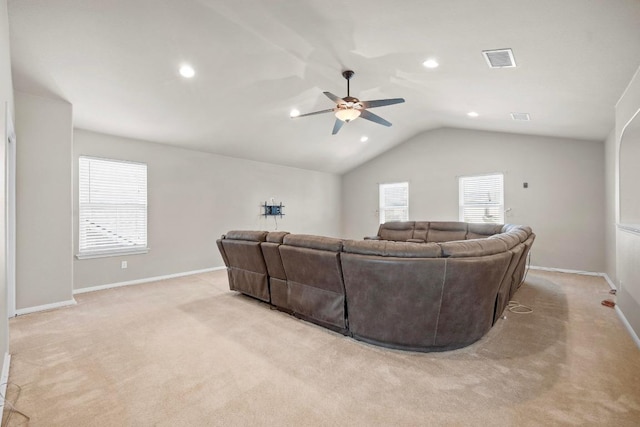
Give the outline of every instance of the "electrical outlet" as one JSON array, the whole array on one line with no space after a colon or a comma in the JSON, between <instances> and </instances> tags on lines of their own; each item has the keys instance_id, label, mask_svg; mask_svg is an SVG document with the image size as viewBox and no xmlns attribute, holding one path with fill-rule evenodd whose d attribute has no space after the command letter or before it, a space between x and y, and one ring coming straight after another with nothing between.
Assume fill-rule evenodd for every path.
<instances>
[{"instance_id":1,"label":"electrical outlet","mask_svg":"<svg viewBox=\"0 0 640 427\"><path fill-rule=\"evenodd\" d=\"M122 261L121 263L121 267L122 269L126 269L128 266L127 261Z\"/></svg>"}]
</instances>

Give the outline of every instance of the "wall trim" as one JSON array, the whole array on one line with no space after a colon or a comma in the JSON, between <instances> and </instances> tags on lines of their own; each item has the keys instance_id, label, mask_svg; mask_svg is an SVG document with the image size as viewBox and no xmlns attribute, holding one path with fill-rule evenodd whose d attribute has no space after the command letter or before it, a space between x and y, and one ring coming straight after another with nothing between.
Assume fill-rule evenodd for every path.
<instances>
[{"instance_id":1,"label":"wall trim","mask_svg":"<svg viewBox=\"0 0 640 427\"><path fill-rule=\"evenodd\" d=\"M611 289L617 290L616 286L610 278L607 273L590 272L574 270L551 268L535 266L530 266L530 269L536 270L560 272L603 277ZM630 336L640 350L640 338L635 331L618 305L615 305L615 310L620 320L625 327Z\"/></svg>"},{"instance_id":2,"label":"wall trim","mask_svg":"<svg viewBox=\"0 0 640 427\"><path fill-rule=\"evenodd\" d=\"M618 305L616 305L615 310L618 316L625 327L638 348L640 348L640 339L636 333L633 329L631 325L626 318L626 317Z\"/></svg>"},{"instance_id":3,"label":"wall trim","mask_svg":"<svg viewBox=\"0 0 640 427\"><path fill-rule=\"evenodd\" d=\"M73 290L73 295L97 291L126 286L141 284L151 282L186 276L203 273L227 269L224 265L223 267L216 267L198 270L184 272L160 276L151 277L140 279L95 286L82 288Z\"/></svg>"},{"instance_id":4,"label":"wall trim","mask_svg":"<svg viewBox=\"0 0 640 427\"><path fill-rule=\"evenodd\" d=\"M4 359L2 369L0 377L0 414L2 414L4 409L5 403L6 389L7 389L11 356L8 352L5 352ZM2 424L2 418L0 418L0 427Z\"/></svg>"},{"instance_id":5,"label":"wall trim","mask_svg":"<svg viewBox=\"0 0 640 427\"><path fill-rule=\"evenodd\" d=\"M574 274L578 274L592 276L598 276L603 277L605 273L593 272L578 270L567 269L536 266L530 265L529 268L533 270L549 271L554 272L558 272Z\"/></svg>"},{"instance_id":6,"label":"wall trim","mask_svg":"<svg viewBox=\"0 0 640 427\"><path fill-rule=\"evenodd\" d=\"M64 301L48 304L20 309L17 309L15 312L16 316L28 314L36 312L45 311L78 304L74 298L70 299L71 300Z\"/></svg>"}]
</instances>

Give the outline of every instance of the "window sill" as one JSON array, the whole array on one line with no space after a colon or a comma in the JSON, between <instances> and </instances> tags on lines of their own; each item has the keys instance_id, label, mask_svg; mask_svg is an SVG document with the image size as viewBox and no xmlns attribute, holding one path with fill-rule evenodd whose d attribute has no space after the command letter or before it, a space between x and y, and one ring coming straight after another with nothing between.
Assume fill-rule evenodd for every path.
<instances>
[{"instance_id":1,"label":"window sill","mask_svg":"<svg viewBox=\"0 0 640 427\"><path fill-rule=\"evenodd\" d=\"M76 254L76 258L80 260L87 259L102 258L106 257L125 256L132 255L145 254L149 252L149 248L139 248L135 249L123 249L104 251L98 252L82 253Z\"/></svg>"}]
</instances>

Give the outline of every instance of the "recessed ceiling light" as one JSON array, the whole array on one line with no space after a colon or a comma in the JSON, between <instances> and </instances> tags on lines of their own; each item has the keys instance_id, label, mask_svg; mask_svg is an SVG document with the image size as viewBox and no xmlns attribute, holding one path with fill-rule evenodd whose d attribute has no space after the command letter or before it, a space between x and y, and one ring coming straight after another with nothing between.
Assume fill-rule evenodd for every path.
<instances>
[{"instance_id":1,"label":"recessed ceiling light","mask_svg":"<svg viewBox=\"0 0 640 427\"><path fill-rule=\"evenodd\" d=\"M423 66L431 69L436 68L440 65L439 64L435 59L428 59L423 62Z\"/></svg>"},{"instance_id":2,"label":"recessed ceiling light","mask_svg":"<svg viewBox=\"0 0 640 427\"><path fill-rule=\"evenodd\" d=\"M296 109L292 109L290 112L290 117L295 118L293 117L298 117L300 115L300 111Z\"/></svg>"},{"instance_id":3,"label":"recessed ceiling light","mask_svg":"<svg viewBox=\"0 0 640 427\"><path fill-rule=\"evenodd\" d=\"M190 78L194 77L195 73L195 70L190 65L186 64L180 67L179 71L180 75L184 77L185 78Z\"/></svg>"},{"instance_id":4,"label":"recessed ceiling light","mask_svg":"<svg viewBox=\"0 0 640 427\"><path fill-rule=\"evenodd\" d=\"M362 136L360 139L361 142L365 142L368 141L369 138L366 136Z\"/></svg>"},{"instance_id":5,"label":"recessed ceiling light","mask_svg":"<svg viewBox=\"0 0 640 427\"><path fill-rule=\"evenodd\" d=\"M468 116L474 118L478 117L480 115L477 112L473 111L467 113Z\"/></svg>"}]
</instances>

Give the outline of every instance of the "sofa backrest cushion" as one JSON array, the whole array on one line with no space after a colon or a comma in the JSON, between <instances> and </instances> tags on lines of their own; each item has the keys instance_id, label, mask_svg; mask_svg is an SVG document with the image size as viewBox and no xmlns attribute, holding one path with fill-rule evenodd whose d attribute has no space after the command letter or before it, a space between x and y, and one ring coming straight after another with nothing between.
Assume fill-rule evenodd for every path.
<instances>
[{"instance_id":1,"label":"sofa backrest cushion","mask_svg":"<svg viewBox=\"0 0 640 427\"><path fill-rule=\"evenodd\" d=\"M259 242L243 240L222 239L221 243L224 249L228 262L228 267L236 268L257 273L267 274L266 266Z\"/></svg>"},{"instance_id":2,"label":"sofa backrest cushion","mask_svg":"<svg viewBox=\"0 0 640 427\"><path fill-rule=\"evenodd\" d=\"M286 280L286 276L280 255L279 248L285 236L289 234L288 232L269 232L266 238L266 242L261 242L261 248L267 268L269 276L277 279Z\"/></svg>"},{"instance_id":3,"label":"sofa backrest cushion","mask_svg":"<svg viewBox=\"0 0 640 427\"><path fill-rule=\"evenodd\" d=\"M335 238L311 235L297 234L289 234L284 237L283 242L285 245L292 246L336 252L340 252L342 248L342 240Z\"/></svg>"},{"instance_id":4,"label":"sofa backrest cushion","mask_svg":"<svg viewBox=\"0 0 640 427\"><path fill-rule=\"evenodd\" d=\"M225 239L230 240L237 240L254 241L261 242L266 241L266 237L269 232L263 231L241 230L230 230L224 237Z\"/></svg>"},{"instance_id":5,"label":"sofa backrest cushion","mask_svg":"<svg viewBox=\"0 0 640 427\"><path fill-rule=\"evenodd\" d=\"M502 232L517 235L521 242L527 240L533 231L528 225L505 224L502 228Z\"/></svg>"},{"instance_id":6,"label":"sofa backrest cushion","mask_svg":"<svg viewBox=\"0 0 640 427\"><path fill-rule=\"evenodd\" d=\"M427 237L427 242L443 242L461 240L465 240L467 232L467 223L461 222L430 222Z\"/></svg>"},{"instance_id":7,"label":"sofa backrest cushion","mask_svg":"<svg viewBox=\"0 0 640 427\"><path fill-rule=\"evenodd\" d=\"M393 221L381 224L379 228L378 235L381 239L385 240L396 241L406 241L413 238L413 233L415 222L413 221Z\"/></svg>"},{"instance_id":8,"label":"sofa backrest cushion","mask_svg":"<svg viewBox=\"0 0 640 427\"><path fill-rule=\"evenodd\" d=\"M502 232L503 224L483 223L468 223L467 226L468 230L467 231L466 239L474 239L485 238Z\"/></svg>"},{"instance_id":9,"label":"sofa backrest cushion","mask_svg":"<svg viewBox=\"0 0 640 427\"><path fill-rule=\"evenodd\" d=\"M429 258L440 257L442 252L440 246L435 243L420 243L398 242L379 240L366 240L362 241L350 240L345 240L343 246L343 252L348 253L389 257L418 258Z\"/></svg>"},{"instance_id":10,"label":"sofa backrest cushion","mask_svg":"<svg viewBox=\"0 0 640 427\"><path fill-rule=\"evenodd\" d=\"M442 250L442 256L455 258L466 257L477 257L491 255L507 251L507 244L499 239L474 239L472 240L468 240L445 242L439 243Z\"/></svg>"},{"instance_id":11,"label":"sofa backrest cushion","mask_svg":"<svg viewBox=\"0 0 640 427\"><path fill-rule=\"evenodd\" d=\"M507 245L507 249L511 249L516 246L520 244L520 238L516 235L508 233L500 233L488 237L488 239L495 239L502 240Z\"/></svg>"}]
</instances>

